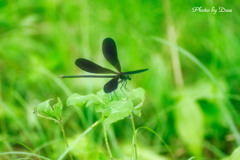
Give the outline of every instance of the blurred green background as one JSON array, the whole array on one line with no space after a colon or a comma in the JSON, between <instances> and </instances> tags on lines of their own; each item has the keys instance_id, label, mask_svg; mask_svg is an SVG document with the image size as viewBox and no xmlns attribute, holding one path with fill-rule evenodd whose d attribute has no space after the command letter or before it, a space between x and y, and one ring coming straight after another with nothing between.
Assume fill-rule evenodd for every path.
<instances>
[{"instance_id":1,"label":"blurred green background","mask_svg":"<svg viewBox=\"0 0 240 160\"><path fill-rule=\"evenodd\" d=\"M132 80L127 84L130 90L137 87L142 87L147 91L141 118L135 117L136 127L147 126L151 128L159 134L168 146L176 159L184 160L194 156L198 159L223 159L228 157L240 143L239 128L240 74L240 34L239 1L208 0L202 1L177 1L153 0L149 1L139 0L108 1L102 0L71 0L67 1L59 0L40 0L36 1L24 0L19 1L1 0L0 5L0 153L15 151L33 152L55 160L65 149L59 126L50 121L36 117L33 113L33 108L39 103L47 99L59 97L65 102L68 96L74 93L84 94L95 93L100 90L108 80L104 79L60 79L58 75L86 74L74 65L74 61L80 57L88 59L108 68L113 68L104 58L101 50L102 40L107 37L111 37L116 41L119 59L124 71L146 68L151 69L144 73L132 76ZM99 118L93 108L83 108L81 112L77 108L65 107L63 111L64 125L68 141L72 141ZM131 154L132 129L130 119L125 119L111 126L108 131L110 144L115 158L131 159ZM97 159L103 155L107 155L102 131L99 127L84 138L72 152L76 159ZM138 141L139 159L171 159L169 152L163 142L155 135L147 131L142 130L138 134ZM192 7L198 7L209 8L221 6L234 11L231 13L192 13ZM19 159L20 155L1 155L0 159ZM180 46L183 50L178 51L176 46Z\"/></svg>"}]
</instances>

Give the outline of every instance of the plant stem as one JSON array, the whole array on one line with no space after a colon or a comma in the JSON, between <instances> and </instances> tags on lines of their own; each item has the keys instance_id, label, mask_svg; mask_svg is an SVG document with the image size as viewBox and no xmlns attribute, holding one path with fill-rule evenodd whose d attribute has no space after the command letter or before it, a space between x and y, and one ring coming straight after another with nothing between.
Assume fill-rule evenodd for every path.
<instances>
[{"instance_id":1,"label":"plant stem","mask_svg":"<svg viewBox=\"0 0 240 160\"><path fill-rule=\"evenodd\" d=\"M133 144L134 148L133 155L132 155L134 158L136 160L138 159L137 152L136 138L135 125L132 113L130 116L130 118L132 123L133 131Z\"/></svg>"},{"instance_id":2,"label":"plant stem","mask_svg":"<svg viewBox=\"0 0 240 160\"><path fill-rule=\"evenodd\" d=\"M59 156L58 160L62 160L67 153L69 153L70 150L75 146L76 146L77 143L88 133L94 129L92 128L94 128L101 123L104 119L103 117L102 119L101 119L97 121L88 128L81 134L77 137L69 147L70 148L68 148Z\"/></svg>"},{"instance_id":3,"label":"plant stem","mask_svg":"<svg viewBox=\"0 0 240 160\"><path fill-rule=\"evenodd\" d=\"M62 124L62 122L60 119L59 124L62 131L63 137L67 148L69 148L68 142L67 141L65 132L64 128ZM68 154L71 160L73 160L71 153L69 152Z\"/></svg>"},{"instance_id":4,"label":"plant stem","mask_svg":"<svg viewBox=\"0 0 240 160\"><path fill-rule=\"evenodd\" d=\"M141 129L145 129L151 132L156 136L159 138L159 139L164 145L168 151L171 156L172 160L175 160L174 154L172 152L170 148L162 138L159 134L152 129L146 126L141 126L143 127L139 127L136 131L136 133Z\"/></svg>"},{"instance_id":5,"label":"plant stem","mask_svg":"<svg viewBox=\"0 0 240 160\"><path fill-rule=\"evenodd\" d=\"M166 17L167 36L170 43L177 45L177 37L176 30L175 30L173 18L171 14L171 8L170 1L167 1L163 0L164 12L164 13ZM179 88L183 87L184 83L181 69L181 65L178 51L176 48L172 48L172 46L170 49L171 57L173 72L175 83L177 88Z\"/></svg>"},{"instance_id":6,"label":"plant stem","mask_svg":"<svg viewBox=\"0 0 240 160\"><path fill-rule=\"evenodd\" d=\"M49 120L51 120L55 122L55 123L59 123L59 120L49 117L42 115L38 113L37 114L36 112L37 116L48 119Z\"/></svg>"},{"instance_id":7,"label":"plant stem","mask_svg":"<svg viewBox=\"0 0 240 160\"><path fill-rule=\"evenodd\" d=\"M105 125L103 125L103 129L105 140L105 142L108 152L109 155L111 160L113 160L113 159L110 147L108 142L106 129Z\"/></svg>"}]
</instances>

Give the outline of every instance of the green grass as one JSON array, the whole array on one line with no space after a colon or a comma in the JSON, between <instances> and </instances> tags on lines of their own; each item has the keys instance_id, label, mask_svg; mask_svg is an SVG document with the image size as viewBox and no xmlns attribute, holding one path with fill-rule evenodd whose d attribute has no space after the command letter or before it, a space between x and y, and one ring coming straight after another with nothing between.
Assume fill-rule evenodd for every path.
<instances>
[{"instance_id":1,"label":"green grass","mask_svg":"<svg viewBox=\"0 0 240 160\"><path fill-rule=\"evenodd\" d=\"M113 68L104 58L101 49L102 40L107 37L111 37L116 41L119 59L122 66L122 71L126 71L145 68L150 68L147 72L131 76L132 80L128 84L129 90L140 87L145 89L145 98L140 117L134 117L137 134L138 159L171 159L172 155L177 160L194 158L199 159L227 159L240 144L239 129L240 120L239 116L240 76L240 53L240 33L239 29L240 21L238 11L239 2L207 1L170 1L170 8L165 1L111 1L95 0L91 1L81 0L60 1L56 0L51 1L41 0L33 2L29 0L13 1L1 0L0 5L0 159L18 159L22 158L49 159L58 159L66 149L61 129L57 123L36 116L33 112L36 106L47 99L60 97L63 103L62 118L67 140L70 146L77 140L79 135L83 135L71 152L75 159L105 159L109 158L101 125L97 126L85 135L89 127L101 118L101 114L95 112L95 107L84 107L80 109L76 107L66 107L67 98L74 93L84 95L97 93L108 80L100 79L60 79L58 75L86 74L74 65L74 61L80 57L89 59L105 67ZM131 159L133 129L130 118L126 118L110 125L107 129L108 140L111 151L114 158ZM192 13L191 9L196 6L207 8L222 6L233 10L233 13ZM179 86L175 76L179 71L172 68L172 61L174 59L180 62L179 66L183 83ZM173 24L175 31L169 34L169 26ZM178 50L179 57L174 57L174 49ZM147 127L148 131L137 129ZM237 151L232 155L237 156ZM177 37L175 42L173 36Z\"/></svg>"}]
</instances>

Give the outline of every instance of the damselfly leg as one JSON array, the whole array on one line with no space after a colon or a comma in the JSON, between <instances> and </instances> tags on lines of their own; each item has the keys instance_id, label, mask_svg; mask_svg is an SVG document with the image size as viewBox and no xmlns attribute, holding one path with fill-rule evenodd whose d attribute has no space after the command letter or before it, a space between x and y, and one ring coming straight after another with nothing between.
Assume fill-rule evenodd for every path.
<instances>
[{"instance_id":1,"label":"damselfly leg","mask_svg":"<svg viewBox=\"0 0 240 160\"><path fill-rule=\"evenodd\" d=\"M125 87L127 80L121 80L121 84L122 82L120 89L127 99L128 101L128 98L124 91L123 92L122 88Z\"/></svg>"}]
</instances>

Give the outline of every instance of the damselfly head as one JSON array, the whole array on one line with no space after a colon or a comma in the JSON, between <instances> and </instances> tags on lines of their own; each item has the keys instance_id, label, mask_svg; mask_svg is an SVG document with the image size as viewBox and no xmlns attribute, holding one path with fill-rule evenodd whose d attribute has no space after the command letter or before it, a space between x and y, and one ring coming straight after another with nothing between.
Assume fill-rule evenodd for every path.
<instances>
[{"instance_id":1,"label":"damselfly head","mask_svg":"<svg viewBox=\"0 0 240 160\"><path fill-rule=\"evenodd\" d=\"M131 80L131 77L128 75L126 75L126 79L129 80Z\"/></svg>"}]
</instances>

